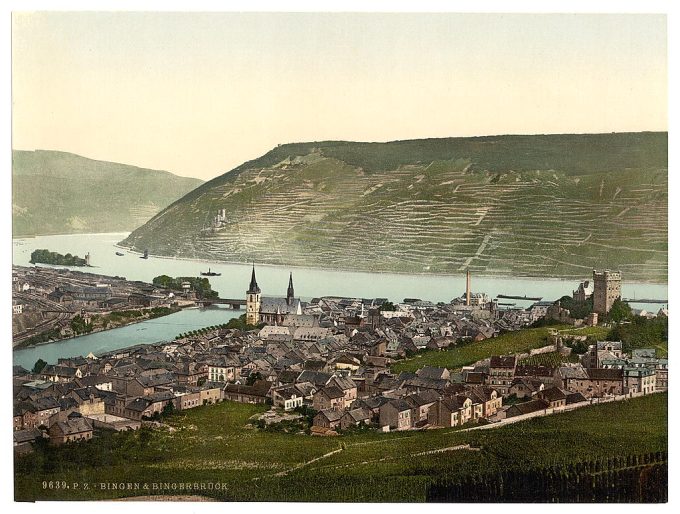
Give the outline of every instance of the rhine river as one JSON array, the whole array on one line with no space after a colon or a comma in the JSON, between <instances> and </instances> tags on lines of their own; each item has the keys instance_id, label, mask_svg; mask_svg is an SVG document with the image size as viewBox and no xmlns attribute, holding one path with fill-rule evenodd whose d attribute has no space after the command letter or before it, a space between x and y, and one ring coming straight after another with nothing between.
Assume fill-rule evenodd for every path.
<instances>
[{"instance_id":1,"label":"rhine river","mask_svg":"<svg viewBox=\"0 0 680 514\"><path fill-rule=\"evenodd\" d=\"M82 257L89 252L92 268L73 268L88 272L150 282L156 276L163 274L171 276L196 276L209 268L222 276L208 277L212 286L224 298L243 298L249 283L251 269L249 265L220 263L152 257L146 260L114 245L126 237L128 233L107 233L109 234L43 236L13 240L13 265L32 266L29 262L31 252L36 249L47 249L64 254L69 253ZM297 267L256 265L257 281L264 295L285 296L289 272L293 273L295 293L304 300L319 296L344 296L369 298L384 297L396 303L406 298L418 298L435 302L447 302L465 292L465 276L417 275L336 271ZM171 340L180 333L208 326L224 323L244 312L215 306L207 309L189 309L164 317L120 328L13 352L13 363L31 369L38 358L54 364L58 358L100 353L137 344ZM571 293L578 285L578 281L472 276L472 292L485 292L492 298L499 294L541 297L545 300L553 300ZM624 297L666 299L668 292L667 285L624 282L622 288ZM633 304L633 308L645 308L656 312L662 305ZM513 300L498 300L524 307L533 302ZM116 256L115 251L123 252L124 256Z\"/></svg>"}]
</instances>

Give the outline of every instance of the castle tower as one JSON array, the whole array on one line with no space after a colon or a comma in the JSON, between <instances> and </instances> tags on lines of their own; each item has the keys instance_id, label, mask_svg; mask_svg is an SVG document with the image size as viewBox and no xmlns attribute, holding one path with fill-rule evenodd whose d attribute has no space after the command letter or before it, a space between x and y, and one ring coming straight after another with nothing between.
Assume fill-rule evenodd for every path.
<instances>
[{"instance_id":1,"label":"castle tower","mask_svg":"<svg viewBox=\"0 0 680 514\"><path fill-rule=\"evenodd\" d=\"M292 271L290 274L286 300L288 306L289 305L290 306L294 300L294 290L292 276Z\"/></svg>"},{"instance_id":2,"label":"castle tower","mask_svg":"<svg viewBox=\"0 0 680 514\"><path fill-rule=\"evenodd\" d=\"M621 275L620 271L613 271L607 270L600 272L593 270L593 311L601 315L608 313L612 307L615 300L621 298Z\"/></svg>"},{"instance_id":3,"label":"castle tower","mask_svg":"<svg viewBox=\"0 0 680 514\"><path fill-rule=\"evenodd\" d=\"M259 318L261 298L261 291L257 283L255 273L254 265L253 264L251 279L249 287L246 293L246 324L255 325L259 323Z\"/></svg>"}]
</instances>

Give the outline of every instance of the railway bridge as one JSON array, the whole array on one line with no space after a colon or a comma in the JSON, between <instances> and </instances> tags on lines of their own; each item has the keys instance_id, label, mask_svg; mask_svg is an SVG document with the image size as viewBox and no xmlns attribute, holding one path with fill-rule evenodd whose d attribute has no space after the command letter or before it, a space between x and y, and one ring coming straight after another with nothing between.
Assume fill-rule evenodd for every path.
<instances>
[{"instance_id":1,"label":"railway bridge","mask_svg":"<svg viewBox=\"0 0 680 514\"><path fill-rule=\"evenodd\" d=\"M233 310L240 310L242 306L246 305L246 299L233 299L215 298L210 299L204 299L196 300L196 304L203 307L218 304L226 305L230 306Z\"/></svg>"}]
</instances>

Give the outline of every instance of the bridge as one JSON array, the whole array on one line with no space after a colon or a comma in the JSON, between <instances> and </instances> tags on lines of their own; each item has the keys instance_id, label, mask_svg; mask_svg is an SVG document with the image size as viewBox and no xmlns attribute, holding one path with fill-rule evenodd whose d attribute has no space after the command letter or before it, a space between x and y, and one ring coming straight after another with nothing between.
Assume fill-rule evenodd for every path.
<instances>
[{"instance_id":1,"label":"bridge","mask_svg":"<svg viewBox=\"0 0 680 514\"><path fill-rule=\"evenodd\" d=\"M246 299L233 299L215 298L210 299L204 299L196 300L196 304L203 307L218 304L229 305L232 309L236 310L240 310L241 307L246 305Z\"/></svg>"}]
</instances>

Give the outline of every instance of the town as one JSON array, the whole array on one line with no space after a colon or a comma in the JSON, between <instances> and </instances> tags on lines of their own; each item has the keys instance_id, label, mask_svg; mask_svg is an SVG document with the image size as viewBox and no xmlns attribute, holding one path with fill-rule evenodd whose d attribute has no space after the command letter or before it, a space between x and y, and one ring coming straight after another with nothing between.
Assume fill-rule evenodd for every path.
<instances>
[{"instance_id":1,"label":"town","mask_svg":"<svg viewBox=\"0 0 680 514\"><path fill-rule=\"evenodd\" d=\"M122 277L101 275L60 268L12 266L12 309L13 343L14 348L63 339L87 333L110 329L130 323L173 313L182 308L193 307L199 299L191 283L181 281L175 289L137 281L129 281Z\"/></svg>"},{"instance_id":2,"label":"town","mask_svg":"<svg viewBox=\"0 0 680 514\"><path fill-rule=\"evenodd\" d=\"M101 430L135 430L143 426L159 427L173 413L226 401L267 405L271 408L252 422L258 429L291 431L318 436L336 436L348 430L404 431L443 427L492 428L530 417L549 414L668 390L668 360L653 347L626 349L621 341L595 339L578 331L596 327L621 305L621 273L613 271L593 272L593 279L582 282L568 300L578 306L591 301L592 311L581 318L564 307L567 301L536 302L528 308L502 308L485 294L472 292L469 272L465 292L446 305L409 297L396 305L384 298L317 297L305 302L295 295L293 275L289 275L286 296L263 296L253 267L245 296L246 314L232 322L187 334L178 334L175 340L71 358L60 358L56 365L38 361L32 370L14 366L14 446L17 453L30 452L38 439L55 445L92 439ZM108 309L125 292L129 301L145 307L195 302L195 297L110 276L101 287L64 290L60 283L82 280L85 275L65 270L15 269L15 298L32 298L33 305L62 305L56 296L70 294L73 302L87 303L90 309ZM542 324L548 332L545 340L521 351L485 354L476 361L459 366L417 365L427 355L448 355L454 349L473 349L511 335L523 336ZM654 314L645 311L634 313L643 318L668 317L666 308ZM412 364L413 371L397 370L404 363Z\"/></svg>"}]
</instances>

